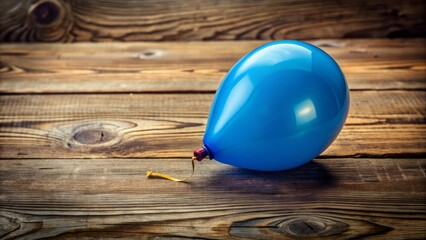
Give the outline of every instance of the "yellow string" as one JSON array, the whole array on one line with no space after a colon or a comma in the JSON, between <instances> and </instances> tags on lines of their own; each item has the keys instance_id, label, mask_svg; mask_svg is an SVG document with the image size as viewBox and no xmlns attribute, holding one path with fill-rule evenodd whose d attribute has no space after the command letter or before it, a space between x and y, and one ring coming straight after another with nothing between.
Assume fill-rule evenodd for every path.
<instances>
[{"instance_id":1,"label":"yellow string","mask_svg":"<svg viewBox=\"0 0 426 240\"><path fill-rule=\"evenodd\" d=\"M168 175L155 172L150 171L152 170L147 171L147 178L154 177L165 179L177 182L183 182L187 180L193 176L195 169L195 165L194 163L196 159L196 157L192 157L192 162L191 160L192 166L192 171L191 175L185 178L181 179L175 178Z\"/></svg>"}]
</instances>

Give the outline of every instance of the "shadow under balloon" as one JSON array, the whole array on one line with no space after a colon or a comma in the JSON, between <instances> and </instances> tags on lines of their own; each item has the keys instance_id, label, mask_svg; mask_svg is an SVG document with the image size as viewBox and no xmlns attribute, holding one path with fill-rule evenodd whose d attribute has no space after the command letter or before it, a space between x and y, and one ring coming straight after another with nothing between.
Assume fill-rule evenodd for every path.
<instances>
[{"instance_id":1,"label":"shadow under balloon","mask_svg":"<svg viewBox=\"0 0 426 240\"><path fill-rule=\"evenodd\" d=\"M298 192L298 195L305 193L306 197L329 188L336 184L336 179L324 165L313 161L297 168L289 170L274 172L265 172L248 170L229 166L224 168L215 175L211 175L201 182L191 187L207 189L214 191L229 192L233 192L241 194L253 194L272 195L285 193Z\"/></svg>"}]
</instances>

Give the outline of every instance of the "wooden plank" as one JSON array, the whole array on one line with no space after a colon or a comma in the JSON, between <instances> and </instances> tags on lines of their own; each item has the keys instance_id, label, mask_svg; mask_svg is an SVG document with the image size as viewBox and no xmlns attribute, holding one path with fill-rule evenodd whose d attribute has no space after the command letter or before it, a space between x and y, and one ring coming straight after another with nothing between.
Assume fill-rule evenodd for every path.
<instances>
[{"instance_id":1,"label":"wooden plank","mask_svg":"<svg viewBox=\"0 0 426 240\"><path fill-rule=\"evenodd\" d=\"M61 239L93 237L140 237L228 239L273 239L320 237L339 239L369 238L374 239L424 239L426 235L426 209L424 204L426 199L426 159L379 159L348 158L316 160L302 167L285 172L265 173L242 170L208 160L197 163L195 174L189 183L185 184L156 179L146 179L144 174L147 169L153 169L179 176L187 175L190 168L190 160L174 159L72 159L68 160L56 159L25 160L13 159L0 161L0 222L0 235L5 239L17 237L35 239L55 236Z\"/></svg>"},{"instance_id":2,"label":"wooden plank","mask_svg":"<svg viewBox=\"0 0 426 240\"><path fill-rule=\"evenodd\" d=\"M179 43L109 43L95 44L85 43L68 45L64 44L38 44L22 45L8 44L0 46L0 93L11 93L118 92L128 93L133 92L214 92L223 78L236 61L251 50L267 42L257 41L244 41L242 42L201 42ZM341 66L346 76L351 89L426 89L425 61L426 49L423 39L409 40L399 40L373 39L371 40L318 40L309 42L322 48L334 57Z\"/></svg>"},{"instance_id":3,"label":"wooden plank","mask_svg":"<svg viewBox=\"0 0 426 240\"><path fill-rule=\"evenodd\" d=\"M4 0L0 2L3 13L0 17L0 42L80 42L141 41L224 40L287 39L354 38L401 37L418 37L425 36L425 2L420 0L340 1L331 0L313 1L292 0L288 1L216 1L212 0L198 1L180 1L176 0L160 1L133 1L107 0L80 1L58 0L24 1Z\"/></svg>"},{"instance_id":4,"label":"wooden plank","mask_svg":"<svg viewBox=\"0 0 426 240\"><path fill-rule=\"evenodd\" d=\"M40 95L0 95L0 158L68 158L155 157L189 157L195 148L200 147L213 95L213 94L59 94ZM351 93L351 110L345 127L335 143L323 153L323 156L418 156L426 153L426 140L425 109L426 91L356 91Z\"/></svg>"}]
</instances>

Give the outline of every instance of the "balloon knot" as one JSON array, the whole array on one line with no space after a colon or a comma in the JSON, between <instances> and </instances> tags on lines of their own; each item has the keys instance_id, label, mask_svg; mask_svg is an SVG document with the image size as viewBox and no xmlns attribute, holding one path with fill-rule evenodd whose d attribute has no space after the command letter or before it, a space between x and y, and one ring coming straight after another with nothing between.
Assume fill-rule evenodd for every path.
<instances>
[{"instance_id":1,"label":"balloon knot","mask_svg":"<svg viewBox=\"0 0 426 240\"><path fill-rule=\"evenodd\" d=\"M201 148L197 150L196 149L193 153L194 157L192 157L199 161L203 160L204 158L208 156L208 154L206 150L206 149L203 148L205 147Z\"/></svg>"},{"instance_id":2,"label":"balloon knot","mask_svg":"<svg viewBox=\"0 0 426 240\"><path fill-rule=\"evenodd\" d=\"M153 172L150 170L148 170L146 174L147 178L149 178L152 174Z\"/></svg>"}]
</instances>

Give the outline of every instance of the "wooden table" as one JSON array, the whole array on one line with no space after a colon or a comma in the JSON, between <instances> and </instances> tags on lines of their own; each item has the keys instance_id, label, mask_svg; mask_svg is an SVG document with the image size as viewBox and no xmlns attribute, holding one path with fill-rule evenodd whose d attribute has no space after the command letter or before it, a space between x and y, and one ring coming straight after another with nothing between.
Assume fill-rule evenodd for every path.
<instances>
[{"instance_id":1,"label":"wooden table","mask_svg":"<svg viewBox=\"0 0 426 240\"><path fill-rule=\"evenodd\" d=\"M200 147L211 102L218 85L232 65L247 52L265 42L260 41L218 42L104 43L46 44L3 44L0 48L0 92L0 236L5 239L57 237L65 239L91 237L139 237L223 239L252 238L256 239L320 237L342 239L364 238L375 239L426 239L426 127L425 123L426 107L425 45L423 39L400 40L378 39L354 40L316 40L311 42L331 54L343 68L351 90L351 109L346 125L337 140L319 157L307 165L289 171L270 173L248 171L206 160L197 164L194 176L187 184L146 178L145 171L151 169L179 177L189 175L191 151Z\"/></svg>"}]
</instances>

